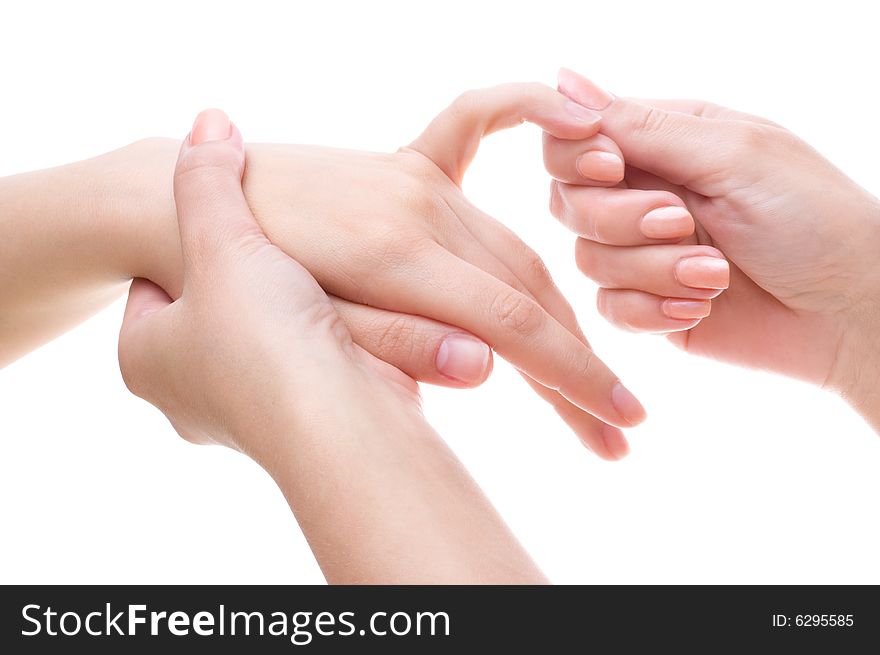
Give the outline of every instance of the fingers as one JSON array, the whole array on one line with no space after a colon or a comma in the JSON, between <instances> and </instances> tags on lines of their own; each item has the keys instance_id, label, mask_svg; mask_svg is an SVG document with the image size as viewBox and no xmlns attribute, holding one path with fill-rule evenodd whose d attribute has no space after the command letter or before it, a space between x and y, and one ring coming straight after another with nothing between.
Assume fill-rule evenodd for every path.
<instances>
[{"instance_id":1,"label":"fingers","mask_svg":"<svg viewBox=\"0 0 880 655\"><path fill-rule=\"evenodd\" d=\"M492 369L492 350L476 337L455 327L422 317L379 309L331 297L334 308L346 324L355 342L376 357L396 367L415 380L449 387L466 388L478 386L486 380Z\"/></svg>"},{"instance_id":2,"label":"fingers","mask_svg":"<svg viewBox=\"0 0 880 655\"><path fill-rule=\"evenodd\" d=\"M153 325L161 316L160 312L171 304L172 300L160 287L145 279L137 278L132 281L120 331L118 346L118 356L123 379L130 390L135 394L143 397L144 391L142 384L146 367L155 364L156 354L161 351L152 348Z\"/></svg>"},{"instance_id":3,"label":"fingers","mask_svg":"<svg viewBox=\"0 0 880 655\"><path fill-rule=\"evenodd\" d=\"M177 211L185 269L198 269L198 263L207 258L217 265L247 242L265 242L265 238L246 201L241 186L245 157L241 135L223 111L210 109L199 114L188 137L182 144L174 176L174 194Z\"/></svg>"},{"instance_id":4,"label":"fingers","mask_svg":"<svg viewBox=\"0 0 880 655\"><path fill-rule=\"evenodd\" d=\"M597 304L600 314L613 324L623 329L636 332L667 333L689 330L699 324L703 318L709 316L712 304L710 300L700 300L688 298L666 298L645 292L629 289L599 289Z\"/></svg>"},{"instance_id":5,"label":"fingers","mask_svg":"<svg viewBox=\"0 0 880 655\"><path fill-rule=\"evenodd\" d=\"M683 246L675 245L624 247L617 247L601 244L585 239L578 239L576 246L576 262L581 271L602 287L618 289L636 289L666 297L677 297L711 299L729 286L730 274L729 264L720 251L710 246L690 245Z\"/></svg>"},{"instance_id":6,"label":"fingers","mask_svg":"<svg viewBox=\"0 0 880 655\"><path fill-rule=\"evenodd\" d=\"M520 370L545 386L557 390L569 401L607 422L623 427L637 424L644 419L644 409L589 347L556 321L535 301L480 269L456 257L438 245L434 250L422 254L426 263L417 275L417 284L401 284L401 280L388 280L399 288L398 303L404 312L432 315L448 323L460 326L479 337ZM473 281L467 287L461 286L462 279Z\"/></svg>"},{"instance_id":7,"label":"fingers","mask_svg":"<svg viewBox=\"0 0 880 655\"><path fill-rule=\"evenodd\" d=\"M620 183L624 178L625 170L623 156L617 144L602 133L583 140L565 140L544 132L543 139L543 149L545 166L550 175L559 180L573 184L590 184L596 186L613 186Z\"/></svg>"},{"instance_id":8,"label":"fingers","mask_svg":"<svg viewBox=\"0 0 880 655\"><path fill-rule=\"evenodd\" d=\"M702 100L690 99L656 99L632 98L642 104L673 112L678 112L700 117L724 120L740 120L777 127L781 127L778 124L768 119L744 112L735 110Z\"/></svg>"},{"instance_id":9,"label":"fingers","mask_svg":"<svg viewBox=\"0 0 880 655\"><path fill-rule=\"evenodd\" d=\"M542 385L529 377L524 375L525 380L540 397L551 405L560 417L572 430L587 449L604 459L610 461L616 461L626 456L629 452L629 445L622 431L618 428L607 424L568 401L557 392Z\"/></svg>"},{"instance_id":10,"label":"fingers","mask_svg":"<svg viewBox=\"0 0 880 655\"><path fill-rule=\"evenodd\" d=\"M554 283L547 267L538 255L505 226L472 206L462 204L455 209L469 232L467 243L450 248L458 256L488 272L539 303L553 318L585 344L589 345L578 323L573 309ZM523 373L524 379L541 398L548 402L588 449L604 459L617 460L628 454L629 447L621 431L606 424L564 398L558 391L548 388Z\"/></svg>"},{"instance_id":11,"label":"fingers","mask_svg":"<svg viewBox=\"0 0 880 655\"><path fill-rule=\"evenodd\" d=\"M525 121L537 124L546 132L563 139L584 139L598 133L599 118L596 112L589 110L547 86L536 83L526 84L508 84L464 93L430 123L427 129L409 146L430 159L454 182L460 185L465 171L475 155L482 138L496 131L515 126Z\"/></svg>"},{"instance_id":12,"label":"fingers","mask_svg":"<svg viewBox=\"0 0 880 655\"><path fill-rule=\"evenodd\" d=\"M123 318L123 326L132 326L151 314L161 310L171 304L172 300L161 287L145 279L135 278L130 285L129 294Z\"/></svg>"},{"instance_id":13,"label":"fingers","mask_svg":"<svg viewBox=\"0 0 880 655\"><path fill-rule=\"evenodd\" d=\"M621 188L607 189L566 184L553 181L551 188L551 213L565 226L580 236L601 243L622 246L631 246L683 239L693 234L695 227L694 220L681 198L667 191L628 189Z\"/></svg>"},{"instance_id":14,"label":"fingers","mask_svg":"<svg viewBox=\"0 0 880 655\"><path fill-rule=\"evenodd\" d=\"M585 341L574 311L555 283L548 268L540 256L511 230L500 222L472 205L462 198L459 202L455 199L450 201L456 214L468 231L464 239L452 239L444 245L458 256L492 274L533 298L552 316L572 333Z\"/></svg>"},{"instance_id":15,"label":"fingers","mask_svg":"<svg viewBox=\"0 0 880 655\"><path fill-rule=\"evenodd\" d=\"M559 74L559 91L581 104L602 113L602 132L618 143L627 163L704 194L711 195L717 191L724 178L729 177L728 164L734 160L754 131L755 124L747 121L728 121L672 111L624 98L616 98L585 78L569 70L562 69ZM738 162L744 166L753 166L755 162Z\"/></svg>"}]
</instances>

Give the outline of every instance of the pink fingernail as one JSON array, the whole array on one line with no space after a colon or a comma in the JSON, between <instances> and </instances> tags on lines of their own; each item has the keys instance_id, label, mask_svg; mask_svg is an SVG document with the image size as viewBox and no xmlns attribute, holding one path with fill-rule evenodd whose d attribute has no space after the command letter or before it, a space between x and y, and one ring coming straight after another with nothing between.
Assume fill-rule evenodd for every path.
<instances>
[{"instance_id":1,"label":"pink fingernail","mask_svg":"<svg viewBox=\"0 0 880 655\"><path fill-rule=\"evenodd\" d=\"M631 425L635 425L641 423L646 417L645 409L634 395L618 381L614 386L611 393L611 400L613 405L622 418Z\"/></svg>"},{"instance_id":2,"label":"pink fingernail","mask_svg":"<svg viewBox=\"0 0 880 655\"><path fill-rule=\"evenodd\" d=\"M665 299L662 304L662 310L667 317L674 319L701 319L707 317L711 311L711 301L676 299Z\"/></svg>"},{"instance_id":3,"label":"pink fingernail","mask_svg":"<svg viewBox=\"0 0 880 655\"><path fill-rule=\"evenodd\" d=\"M641 231L646 237L658 239L679 238L690 235L694 229L694 222L691 214L686 208L678 206L666 206L654 209L645 214L641 221Z\"/></svg>"},{"instance_id":4,"label":"pink fingernail","mask_svg":"<svg viewBox=\"0 0 880 655\"><path fill-rule=\"evenodd\" d=\"M190 141L192 145L199 145L206 142L225 140L229 138L232 134L232 124L226 113L218 109L208 109L201 112L195 119L190 135Z\"/></svg>"},{"instance_id":5,"label":"pink fingernail","mask_svg":"<svg viewBox=\"0 0 880 655\"><path fill-rule=\"evenodd\" d=\"M695 256L682 259L675 266L675 276L680 283L690 287L704 289L726 289L729 285L730 271L728 262L724 259L710 256Z\"/></svg>"},{"instance_id":6,"label":"pink fingernail","mask_svg":"<svg viewBox=\"0 0 880 655\"><path fill-rule=\"evenodd\" d=\"M595 150L581 154L576 161L576 168L581 175L589 179L605 182L620 182L624 177L625 169L623 160L614 153Z\"/></svg>"},{"instance_id":7,"label":"pink fingernail","mask_svg":"<svg viewBox=\"0 0 880 655\"><path fill-rule=\"evenodd\" d=\"M566 100L564 105L567 112L573 117L580 122L591 124L599 122L601 119L601 115L594 111L571 100Z\"/></svg>"},{"instance_id":8,"label":"pink fingernail","mask_svg":"<svg viewBox=\"0 0 880 655\"><path fill-rule=\"evenodd\" d=\"M469 383L480 382L485 376L489 364L490 352L489 346L477 339L463 334L454 334L444 338L439 347L435 359L435 364L439 372L449 378L462 382Z\"/></svg>"},{"instance_id":9,"label":"pink fingernail","mask_svg":"<svg viewBox=\"0 0 880 655\"><path fill-rule=\"evenodd\" d=\"M602 89L586 78L568 69L562 68L558 74L558 90L579 104L594 110L602 110L608 107L614 99L613 95Z\"/></svg>"}]
</instances>

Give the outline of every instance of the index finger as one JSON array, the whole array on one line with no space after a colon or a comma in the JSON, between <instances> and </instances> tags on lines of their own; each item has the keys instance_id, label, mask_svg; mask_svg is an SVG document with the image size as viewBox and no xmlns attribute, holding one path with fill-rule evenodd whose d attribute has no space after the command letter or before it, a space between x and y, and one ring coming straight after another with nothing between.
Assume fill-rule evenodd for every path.
<instances>
[{"instance_id":1,"label":"index finger","mask_svg":"<svg viewBox=\"0 0 880 655\"><path fill-rule=\"evenodd\" d=\"M536 124L546 132L563 139L585 139L598 133L602 115L581 105L548 86L538 83L512 83L484 89L468 91L460 96L433 120L423 133L409 147L432 160L454 183L460 185L465 171L475 155L482 138L496 131L516 126L526 121Z\"/></svg>"},{"instance_id":2,"label":"index finger","mask_svg":"<svg viewBox=\"0 0 880 655\"><path fill-rule=\"evenodd\" d=\"M477 267L439 247L429 255L430 264L408 273L408 283L399 287L399 310L411 313L432 316L439 320L462 327L483 340L513 365L533 379L558 392L573 404L606 422L621 427L631 427L645 419L644 409L638 401L589 347L547 313L537 302ZM436 298L442 298L443 302L438 305ZM413 275L419 278L414 285ZM470 280L466 286L461 280Z\"/></svg>"}]
</instances>

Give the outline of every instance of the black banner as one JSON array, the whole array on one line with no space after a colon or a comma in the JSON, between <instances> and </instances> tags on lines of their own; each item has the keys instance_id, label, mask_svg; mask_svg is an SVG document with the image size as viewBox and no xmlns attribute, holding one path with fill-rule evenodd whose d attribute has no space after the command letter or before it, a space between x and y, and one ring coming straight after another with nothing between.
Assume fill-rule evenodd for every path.
<instances>
[{"instance_id":1,"label":"black banner","mask_svg":"<svg viewBox=\"0 0 880 655\"><path fill-rule=\"evenodd\" d=\"M228 645L242 652L291 653L336 653L380 650L389 653L444 653L489 646L492 652L585 652L600 649L628 653L648 646L661 652L712 652L761 647L763 652L863 652L880 644L880 601L874 587L804 586L782 587L735 586L611 587L276 587L232 586L169 587L87 586L83 587L2 587L0 648L6 653L49 653L62 652L117 653L142 646L164 653L201 653Z\"/></svg>"}]
</instances>

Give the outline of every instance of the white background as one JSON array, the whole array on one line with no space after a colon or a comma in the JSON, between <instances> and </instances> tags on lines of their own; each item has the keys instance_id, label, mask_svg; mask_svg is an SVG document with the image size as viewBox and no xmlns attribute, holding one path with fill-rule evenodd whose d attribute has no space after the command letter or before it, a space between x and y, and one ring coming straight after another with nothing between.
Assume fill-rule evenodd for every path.
<instances>
[{"instance_id":1,"label":"white background","mask_svg":"<svg viewBox=\"0 0 880 655\"><path fill-rule=\"evenodd\" d=\"M560 64L584 72L620 95L702 97L772 118L799 133L865 186L878 193L877 28L864 2L804 3L548 2L456 3L218 3L18 3L0 15L0 59L3 63L1 175L88 157L149 135L184 136L196 112L210 105L226 109L248 140L304 142L389 151L413 138L437 111L464 89L509 81L553 81ZM426 411L548 575L557 583L880 582L878 499L880 495L880 441L840 400L790 380L690 358L656 337L627 335L604 324L594 310L594 288L573 266L573 240L548 214L538 130L528 127L488 139L464 187L477 204L508 224L542 253L602 356L645 401L650 420L631 434L633 453L624 463L607 464L592 457L506 364L499 361L492 379L476 392L424 389ZM122 303L0 372L0 582L322 582L322 577L281 495L257 466L232 452L191 446L178 438L158 411L126 393L114 359Z\"/></svg>"}]
</instances>

